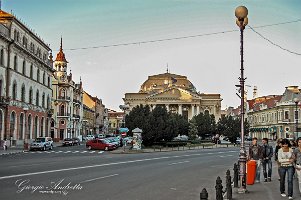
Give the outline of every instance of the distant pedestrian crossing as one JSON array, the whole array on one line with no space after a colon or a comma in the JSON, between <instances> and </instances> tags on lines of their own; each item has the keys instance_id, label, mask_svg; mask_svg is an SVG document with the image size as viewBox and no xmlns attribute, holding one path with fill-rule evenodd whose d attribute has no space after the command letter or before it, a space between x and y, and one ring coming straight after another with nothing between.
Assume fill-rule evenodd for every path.
<instances>
[{"instance_id":1,"label":"distant pedestrian crossing","mask_svg":"<svg viewBox=\"0 0 301 200\"><path fill-rule=\"evenodd\" d=\"M22 152L25 154L101 154L105 152L103 151L84 151L86 150L80 151L77 150L73 151L34 151Z\"/></svg>"}]
</instances>

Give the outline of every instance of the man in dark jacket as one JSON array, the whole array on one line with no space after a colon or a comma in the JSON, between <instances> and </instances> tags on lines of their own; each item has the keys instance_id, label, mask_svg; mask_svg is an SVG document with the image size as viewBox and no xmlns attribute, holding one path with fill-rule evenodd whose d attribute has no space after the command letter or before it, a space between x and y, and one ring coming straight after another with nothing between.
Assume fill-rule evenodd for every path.
<instances>
[{"instance_id":1,"label":"man in dark jacket","mask_svg":"<svg viewBox=\"0 0 301 200\"><path fill-rule=\"evenodd\" d=\"M268 144L268 138L263 138L262 141L262 150L263 156L262 163L264 179L264 182L271 181L272 167L272 161L271 159L273 155L273 147ZM267 170L267 165L268 167L268 173Z\"/></svg>"},{"instance_id":2,"label":"man in dark jacket","mask_svg":"<svg viewBox=\"0 0 301 200\"><path fill-rule=\"evenodd\" d=\"M262 147L257 143L257 139L255 136L252 140L252 143L249 148L249 154L248 159L251 160L255 160L256 162L256 182L260 182L260 172L261 162L263 157L262 152Z\"/></svg>"}]
</instances>

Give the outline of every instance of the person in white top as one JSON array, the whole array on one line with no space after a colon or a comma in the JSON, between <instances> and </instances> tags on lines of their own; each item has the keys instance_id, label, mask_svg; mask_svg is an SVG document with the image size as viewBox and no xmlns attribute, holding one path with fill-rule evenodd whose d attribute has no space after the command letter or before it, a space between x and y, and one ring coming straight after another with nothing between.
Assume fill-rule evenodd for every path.
<instances>
[{"instance_id":1,"label":"person in white top","mask_svg":"<svg viewBox=\"0 0 301 200\"><path fill-rule=\"evenodd\" d=\"M293 199L293 181L294 169L294 165L293 165L295 160L293 152L293 150L289 141L290 140L284 139L281 141L282 145L281 149L279 149L278 154L278 161L280 164L279 170L280 176L280 188L281 196L284 197L286 196L285 191L285 181L286 175L287 173L288 191L288 195L289 199Z\"/></svg>"}]
</instances>

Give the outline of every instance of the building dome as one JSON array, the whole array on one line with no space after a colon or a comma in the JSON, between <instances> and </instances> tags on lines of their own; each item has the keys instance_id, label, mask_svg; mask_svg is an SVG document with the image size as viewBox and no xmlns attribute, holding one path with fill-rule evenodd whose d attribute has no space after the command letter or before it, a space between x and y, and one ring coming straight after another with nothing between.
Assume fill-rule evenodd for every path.
<instances>
[{"instance_id":1,"label":"building dome","mask_svg":"<svg viewBox=\"0 0 301 200\"><path fill-rule=\"evenodd\" d=\"M160 92L168 88L175 86L192 92L197 93L196 89L192 83L188 80L186 76L185 76L174 74L167 72L167 73L149 76L148 78L141 86L139 93L146 93L150 94Z\"/></svg>"},{"instance_id":2,"label":"building dome","mask_svg":"<svg viewBox=\"0 0 301 200\"><path fill-rule=\"evenodd\" d=\"M58 61L67 63L67 61L65 57L65 54L63 53L62 44L62 37L61 39L61 43L60 50L56 57L55 61Z\"/></svg>"}]
</instances>

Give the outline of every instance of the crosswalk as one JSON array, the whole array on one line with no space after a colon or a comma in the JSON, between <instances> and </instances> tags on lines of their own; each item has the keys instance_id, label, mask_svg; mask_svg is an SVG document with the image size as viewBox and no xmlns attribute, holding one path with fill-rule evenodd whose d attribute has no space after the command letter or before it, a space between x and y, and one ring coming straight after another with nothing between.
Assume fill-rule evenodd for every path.
<instances>
[{"instance_id":1,"label":"crosswalk","mask_svg":"<svg viewBox=\"0 0 301 200\"><path fill-rule=\"evenodd\" d=\"M86 150L80 151L77 150L73 151L34 151L24 152L24 154L101 154L105 152L103 151L84 151Z\"/></svg>"}]
</instances>

